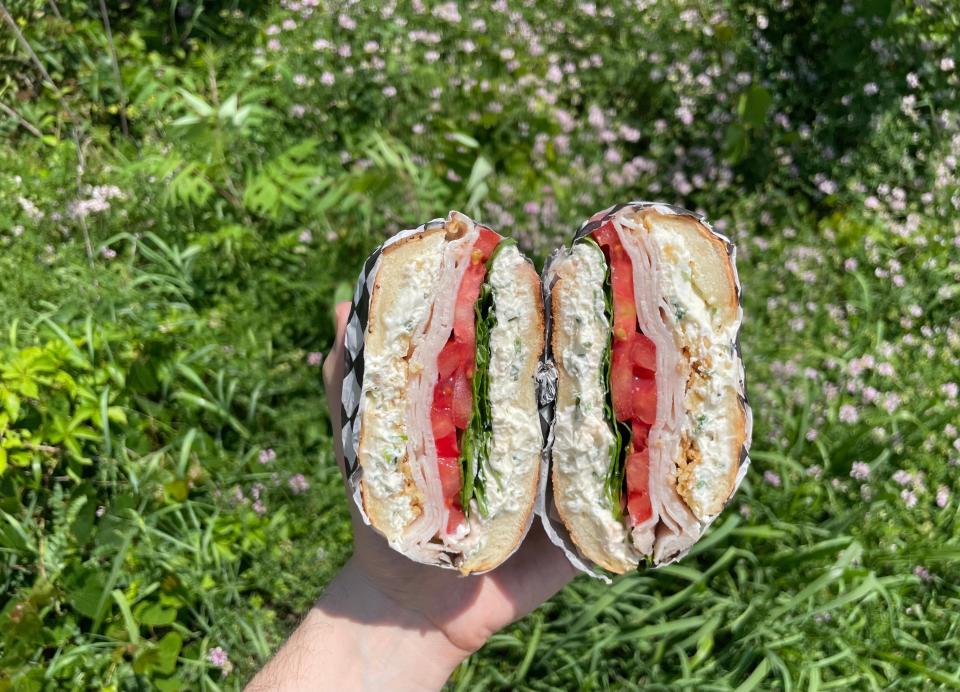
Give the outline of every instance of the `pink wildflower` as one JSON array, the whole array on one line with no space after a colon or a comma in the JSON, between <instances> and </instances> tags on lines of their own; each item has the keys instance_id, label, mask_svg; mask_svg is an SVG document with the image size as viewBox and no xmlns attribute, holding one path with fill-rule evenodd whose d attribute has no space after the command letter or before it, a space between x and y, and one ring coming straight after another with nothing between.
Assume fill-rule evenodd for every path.
<instances>
[{"instance_id":1,"label":"pink wildflower","mask_svg":"<svg viewBox=\"0 0 960 692\"><path fill-rule=\"evenodd\" d=\"M838 416L840 421L846 423L853 423L858 420L859 416L856 408L849 404L843 404L840 409Z\"/></svg>"},{"instance_id":2,"label":"pink wildflower","mask_svg":"<svg viewBox=\"0 0 960 692\"><path fill-rule=\"evenodd\" d=\"M911 509L916 506L918 499L916 495L913 491L908 489L902 490L900 495L902 500L907 508Z\"/></svg>"},{"instance_id":3,"label":"pink wildflower","mask_svg":"<svg viewBox=\"0 0 960 692\"><path fill-rule=\"evenodd\" d=\"M948 504L950 496L949 488L945 485L941 485L937 487L936 498L936 503L938 507L943 508Z\"/></svg>"},{"instance_id":4,"label":"pink wildflower","mask_svg":"<svg viewBox=\"0 0 960 692\"><path fill-rule=\"evenodd\" d=\"M310 486L309 483L303 474L295 474L288 479L288 485L294 494L299 494L308 490Z\"/></svg>"},{"instance_id":5,"label":"pink wildflower","mask_svg":"<svg viewBox=\"0 0 960 692\"><path fill-rule=\"evenodd\" d=\"M220 669L222 678L227 677L234 667L226 652L222 647L218 646L208 650L207 659L214 666Z\"/></svg>"},{"instance_id":6,"label":"pink wildflower","mask_svg":"<svg viewBox=\"0 0 960 692\"><path fill-rule=\"evenodd\" d=\"M906 471L902 469L900 469L893 474L892 479L894 482L901 486L909 485L913 483L913 475Z\"/></svg>"}]
</instances>

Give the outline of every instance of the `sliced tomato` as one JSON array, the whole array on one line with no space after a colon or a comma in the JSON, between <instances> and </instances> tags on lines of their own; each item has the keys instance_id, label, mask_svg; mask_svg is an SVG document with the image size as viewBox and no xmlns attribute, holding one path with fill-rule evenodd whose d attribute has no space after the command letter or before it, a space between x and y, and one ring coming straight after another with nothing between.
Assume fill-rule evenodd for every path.
<instances>
[{"instance_id":1,"label":"sliced tomato","mask_svg":"<svg viewBox=\"0 0 960 692\"><path fill-rule=\"evenodd\" d=\"M492 254L496 247L502 239L500 235L488 228L480 226L478 240L475 242L473 250L476 261L485 264Z\"/></svg>"},{"instance_id":2,"label":"sliced tomato","mask_svg":"<svg viewBox=\"0 0 960 692\"><path fill-rule=\"evenodd\" d=\"M650 498L647 492L628 495L627 504L627 510L634 526L648 520L652 515L652 507Z\"/></svg>"},{"instance_id":3,"label":"sliced tomato","mask_svg":"<svg viewBox=\"0 0 960 692\"><path fill-rule=\"evenodd\" d=\"M647 450L650 425L644 423L634 419L631 428L631 443L633 452L642 452Z\"/></svg>"},{"instance_id":4,"label":"sliced tomato","mask_svg":"<svg viewBox=\"0 0 960 692\"><path fill-rule=\"evenodd\" d=\"M501 239L499 235L489 229L481 228L479 236L472 249L471 260L460 285L457 296L454 317L454 336L458 342L473 345L475 338L475 307L486 272L486 263Z\"/></svg>"},{"instance_id":5,"label":"sliced tomato","mask_svg":"<svg viewBox=\"0 0 960 692\"><path fill-rule=\"evenodd\" d=\"M438 456L438 467L444 498L448 502L454 499L459 495L461 487L461 469L458 456Z\"/></svg>"},{"instance_id":6,"label":"sliced tomato","mask_svg":"<svg viewBox=\"0 0 960 692\"><path fill-rule=\"evenodd\" d=\"M642 489L646 489L649 481L649 450L639 452L635 452L627 456L626 461L626 479L629 492L638 492Z\"/></svg>"},{"instance_id":7,"label":"sliced tomato","mask_svg":"<svg viewBox=\"0 0 960 692\"><path fill-rule=\"evenodd\" d=\"M448 506L449 511L448 520L446 528L447 535L455 533L457 529L465 520L465 516L459 504Z\"/></svg>"},{"instance_id":8,"label":"sliced tomato","mask_svg":"<svg viewBox=\"0 0 960 692\"><path fill-rule=\"evenodd\" d=\"M464 275L458 292L455 306L453 331L455 339L462 343L473 343L475 331L475 307L486 272L485 263L474 263L469 266Z\"/></svg>"},{"instance_id":9,"label":"sliced tomato","mask_svg":"<svg viewBox=\"0 0 960 692\"><path fill-rule=\"evenodd\" d=\"M628 339L636 333L637 327L637 316L631 262L624 249L619 244L611 249L610 265L614 320L613 331L615 339Z\"/></svg>"},{"instance_id":10,"label":"sliced tomato","mask_svg":"<svg viewBox=\"0 0 960 692\"><path fill-rule=\"evenodd\" d=\"M434 438L439 439L444 438L451 435L455 435L456 431L450 410L441 408L434 408L431 413L431 421Z\"/></svg>"},{"instance_id":11,"label":"sliced tomato","mask_svg":"<svg viewBox=\"0 0 960 692\"><path fill-rule=\"evenodd\" d=\"M450 377L437 383L434 388L433 406L433 410L448 410L452 407L453 391L453 383Z\"/></svg>"},{"instance_id":12,"label":"sliced tomato","mask_svg":"<svg viewBox=\"0 0 960 692\"><path fill-rule=\"evenodd\" d=\"M627 508L633 524L635 525L644 521L652 515L652 509L649 494L649 450L628 455L626 462Z\"/></svg>"},{"instance_id":13,"label":"sliced tomato","mask_svg":"<svg viewBox=\"0 0 960 692\"><path fill-rule=\"evenodd\" d=\"M451 456L458 457L460 452L458 441L458 436L455 432L440 438L435 438L435 448L438 456Z\"/></svg>"},{"instance_id":14,"label":"sliced tomato","mask_svg":"<svg viewBox=\"0 0 960 692\"><path fill-rule=\"evenodd\" d=\"M446 529L447 534L453 533L465 519L459 500L459 496L462 484L459 457L455 456L438 456L438 467L445 504L450 512Z\"/></svg>"},{"instance_id":15,"label":"sliced tomato","mask_svg":"<svg viewBox=\"0 0 960 692\"><path fill-rule=\"evenodd\" d=\"M438 369L440 382L450 378L456 369L462 366L468 359L472 362L474 358L474 353L473 349L467 349L464 344L459 343L454 340L449 340L441 350L438 356Z\"/></svg>"},{"instance_id":16,"label":"sliced tomato","mask_svg":"<svg viewBox=\"0 0 960 692\"><path fill-rule=\"evenodd\" d=\"M649 455L648 440L650 429L656 417L657 402L655 376L656 364L656 346L639 330L634 293L632 263L621 243L612 222L607 221L591 234L604 250L610 268L613 311L613 344L611 358L611 395L616 420L629 422L631 429L631 440L625 464L626 506L633 526L652 517L652 507L649 494Z\"/></svg>"},{"instance_id":17,"label":"sliced tomato","mask_svg":"<svg viewBox=\"0 0 960 692\"><path fill-rule=\"evenodd\" d=\"M632 384L630 397L632 409L632 417L644 422L652 425L655 420L656 414L656 385L653 378L644 378L634 377Z\"/></svg>"},{"instance_id":18,"label":"sliced tomato","mask_svg":"<svg viewBox=\"0 0 960 692\"><path fill-rule=\"evenodd\" d=\"M619 239L615 229L611 221L607 221L591 233L594 240L602 247L609 247L615 243L619 244Z\"/></svg>"},{"instance_id":19,"label":"sliced tomato","mask_svg":"<svg viewBox=\"0 0 960 692\"><path fill-rule=\"evenodd\" d=\"M459 369L454 373L453 380L453 397L452 406L453 422L456 427L460 429L464 429L468 426L473 410L473 393L471 380L467 376L463 369Z\"/></svg>"},{"instance_id":20,"label":"sliced tomato","mask_svg":"<svg viewBox=\"0 0 960 692\"><path fill-rule=\"evenodd\" d=\"M613 307L613 332L615 339L624 340L631 338L637 331L637 321L632 264L629 256L626 252L612 223L608 221L591 234L604 251L609 264L611 279L611 288Z\"/></svg>"},{"instance_id":21,"label":"sliced tomato","mask_svg":"<svg viewBox=\"0 0 960 692\"><path fill-rule=\"evenodd\" d=\"M619 364L612 367L610 384L611 388L612 402L615 416L618 421L626 421L633 417L633 407L632 398L634 391L634 379L630 370L629 363L622 358Z\"/></svg>"},{"instance_id":22,"label":"sliced tomato","mask_svg":"<svg viewBox=\"0 0 960 692\"><path fill-rule=\"evenodd\" d=\"M635 368L642 368L651 371L656 371L656 348L653 342L643 334L638 332L631 338L630 358Z\"/></svg>"}]
</instances>

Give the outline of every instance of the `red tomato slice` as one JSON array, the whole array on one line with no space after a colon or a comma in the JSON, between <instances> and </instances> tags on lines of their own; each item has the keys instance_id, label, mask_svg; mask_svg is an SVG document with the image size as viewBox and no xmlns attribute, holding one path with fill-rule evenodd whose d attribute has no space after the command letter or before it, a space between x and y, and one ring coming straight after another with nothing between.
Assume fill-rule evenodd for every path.
<instances>
[{"instance_id":1,"label":"red tomato slice","mask_svg":"<svg viewBox=\"0 0 960 692\"><path fill-rule=\"evenodd\" d=\"M450 511L446 532L453 533L465 519L459 500L462 484L459 456L458 431L466 428L472 415L473 397L471 382L475 358L475 307L486 272L486 262L502 238L490 229L481 227L479 236L473 247L471 259L458 291L455 304L453 334L438 355L438 380L435 386L431 420L438 460L438 466L445 503Z\"/></svg>"},{"instance_id":2,"label":"red tomato slice","mask_svg":"<svg viewBox=\"0 0 960 692\"><path fill-rule=\"evenodd\" d=\"M649 458L648 439L650 428L655 419L657 402L654 374L656 369L656 348L652 341L639 332L634 294L632 264L611 222L606 222L591 234L605 251L611 272L611 288L613 308L613 341L611 371L611 394L616 420L630 422L632 435L629 453L626 459L626 484L627 508L633 526L653 516L649 492Z\"/></svg>"},{"instance_id":3,"label":"red tomato slice","mask_svg":"<svg viewBox=\"0 0 960 692\"><path fill-rule=\"evenodd\" d=\"M630 358L635 368L642 368L651 371L656 371L656 348L653 342L643 334L637 333L632 338L631 343Z\"/></svg>"},{"instance_id":4,"label":"red tomato slice","mask_svg":"<svg viewBox=\"0 0 960 692\"><path fill-rule=\"evenodd\" d=\"M473 410L473 393L470 379L466 375L464 370L460 369L455 372L453 378L454 385L453 390L452 412L453 424L460 429L464 429L468 426Z\"/></svg>"},{"instance_id":5,"label":"red tomato slice","mask_svg":"<svg viewBox=\"0 0 960 692\"><path fill-rule=\"evenodd\" d=\"M614 318L613 330L615 339L627 339L637 332L637 314L634 294L633 277L631 262L624 249L619 244L611 249L611 258L610 262L612 295Z\"/></svg>"},{"instance_id":6,"label":"red tomato slice","mask_svg":"<svg viewBox=\"0 0 960 692\"><path fill-rule=\"evenodd\" d=\"M597 243L602 247L609 247L614 244L619 244L619 239L611 221L607 221L591 233L592 236Z\"/></svg>"},{"instance_id":7,"label":"red tomato slice","mask_svg":"<svg viewBox=\"0 0 960 692\"><path fill-rule=\"evenodd\" d=\"M448 378L438 382L435 386L434 390L433 407L433 411L448 410L452 407L453 389L452 379Z\"/></svg>"},{"instance_id":8,"label":"red tomato slice","mask_svg":"<svg viewBox=\"0 0 960 692\"><path fill-rule=\"evenodd\" d=\"M471 262L465 273L459 288L455 307L453 332L456 339L462 343L473 345L475 338L475 314L474 310L486 272L486 263L501 239L499 235L489 229L481 228L479 236L472 249Z\"/></svg>"},{"instance_id":9,"label":"red tomato slice","mask_svg":"<svg viewBox=\"0 0 960 692\"><path fill-rule=\"evenodd\" d=\"M475 331L475 306L486 271L485 264L481 263L475 263L467 268L459 288L455 306L453 332L456 339L462 343L473 343Z\"/></svg>"},{"instance_id":10,"label":"red tomato slice","mask_svg":"<svg viewBox=\"0 0 960 692\"><path fill-rule=\"evenodd\" d=\"M461 488L461 469L457 455L438 457L438 467L442 488L445 503L449 510L449 516L446 530L448 534L454 532L459 525L463 522L465 518L459 503L459 495Z\"/></svg>"},{"instance_id":11,"label":"red tomato slice","mask_svg":"<svg viewBox=\"0 0 960 692\"><path fill-rule=\"evenodd\" d=\"M646 489L649 482L649 451L631 453L633 454L627 455L625 468L628 493L632 494Z\"/></svg>"},{"instance_id":12,"label":"red tomato slice","mask_svg":"<svg viewBox=\"0 0 960 692\"><path fill-rule=\"evenodd\" d=\"M459 505L454 505L449 507L448 522L446 528L446 533L451 534L455 533L457 529L465 520L465 516Z\"/></svg>"},{"instance_id":13,"label":"red tomato slice","mask_svg":"<svg viewBox=\"0 0 960 692\"><path fill-rule=\"evenodd\" d=\"M637 318L632 267L632 263L621 243L612 222L607 222L591 234L604 250L609 264L611 275L611 288L613 307L613 331L615 339L623 340L631 337L637 330Z\"/></svg>"},{"instance_id":14,"label":"red tomato slice","mask_svg":"<svg viewBox=\"0 0 960 692\"><path fill-rule=\"evenodd\" d=\"M632 401L634 380L629 363L621 352L620 357L617 357L618 351L615 345L613 356L610 382L613 408L615 416L618 421L625 421L631 418L633 413L633 405Z\"/></svg>"},{"instance_id":15,"label":"red tomato slice","mask_svg":"<svg viewBox=\"0 0 960 692\"><path fill-rule=\"evenodd\" d=\"M431 413L431 421L433 433L436 440L450 436L456 436L456 429L449 410L435 408Z\"/></svg>"},{"instance_id":16,"label":"red tomato slice","mask_svg":"<svg viewBox=\"0 0 960 692\"><path fill-rule=\"evenodd\" d=\"M473 251L479 255L475 257L479 262L485 264L502 238L495 232L485 227L480 227L480 232L477 240L474 245Z\"/></svg>"},{"instance_id":17,"label":"red tomato slice","mask_svg":"<svg viewBox=\"0 0 960 692\"><path fill-rule=\"evenodd\" d=\"M459 495L461 488L461 470L459 461L457 456L438 456L438 467L444 498L449 503Z\"/></svg>"},{"instance_id":18,"label":"red tomato slice","mask_svg":"<svg viewBox=\"0 0 960 692\"><path fill-rule=\"evenodd\" d=\"M648 492L644 492L628 496L627 505L627 510L633 525L637 525L648 519L652 516L652 507L650 498Z\"/></svg>"},{"instance_id":19,"label":"red tomato slice","mask_svg":"<svg viewBox=\"0 0 960 692\"><path fill-rule=\"evenodd\" d=\"M631 441L633 452L643 452L647 449L650 426L635 419L632 422Z\"/></svg>"},{"instance_id":20,"label":"red tomato slice","mask_svg":"<svg viewBox=\"0 0 960 692\"><path fill-rule=\"evenodd\" d=\"M468 359L472 362L474 358L474 351L466 349L463 344L459 343L454 340L450 340L441 350L438 356L438 365L439 377L441 381L448 379L453 374L455 370L463 365Z\"/></svg>"},{"instance_id":21,"label":"red tomato slice","mask_svg":"<svg viewBox=\"0 0 960 692\"><path fill-rule=\"evenodd\" d=\"M652 515L652 508L649 495L649 454L647 450L629 455L626 460L627 508L633 524L635 525L644 521Z\"/></svg>"},{"instance_id":22,"label":"red tomato slice","mask_svg":"<svg viewBox=\"0 0 960 692\"><path fill-rule=\"evenodd\" d=\"M651 378L634 378L632 384L630 396L632 411L632 417L636 418L646 423L653 424L656 416L656 386L655 381Z\"/></svg>"},{"instance_id":23,"label":"red tomato slice","mask_svg":"<svg viewBox=\"0 0 960 692\"><path fill-rule=\"evenodd\" d=\"M458 458L460 452L458 444L458 438L455 433L439 438L435 438L435 449L438 456L451 456Z\"/></svg>"}]
</instances>

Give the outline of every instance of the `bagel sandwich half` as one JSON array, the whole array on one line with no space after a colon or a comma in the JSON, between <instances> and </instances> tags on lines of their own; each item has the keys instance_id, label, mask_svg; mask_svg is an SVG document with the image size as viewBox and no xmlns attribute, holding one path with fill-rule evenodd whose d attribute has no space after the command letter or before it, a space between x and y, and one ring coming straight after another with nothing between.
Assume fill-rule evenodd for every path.
<instances>
[{"instance_id":1,"label":"bagel sandwich half","mask_svg":"<svg viewBox=\"0 0 960 692\"><path fill-rule=\"evenodd\" d=\"M746 400L738 337L742 314L733 245L689 212L665 205L634 203L598 213L579 230L572 246L552 265L549 283L551 310L551 348L557 375L551 481L554 507L579 554L615 574L634 569L641 563L666 565L686 552L730 499L746 467L752 420Z\"/></svg>"},{"instance_id":2,"label":"bagel sandwich half","mask_svg":"<svg viewBox=\"0 0 960 692\"><path fill-rule=\"evenodd\" d=\"M452 211L446 220L431 223L393 243L386 243L375 266L364 339L356 453L360 469L359 494L365 516L395 549L416 561L455 568L466 574L493 569L513 553L529 529L538 482L543 439L537 407L535 372L544 347L544 319L539 275L513 242L459 213Z\"/></svg>"}]
</instances>

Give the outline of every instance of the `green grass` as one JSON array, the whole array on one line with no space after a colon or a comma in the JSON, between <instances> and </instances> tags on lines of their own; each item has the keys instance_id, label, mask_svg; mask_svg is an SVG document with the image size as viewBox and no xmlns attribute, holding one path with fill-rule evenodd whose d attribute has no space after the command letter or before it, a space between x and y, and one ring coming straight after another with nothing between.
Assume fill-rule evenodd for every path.
<instances>
[{"instance_id":1,"label":"green grass","mask_svg":"<svg viewBox=\"0 0 960 692\"><path fill-rule=\"evenodd\" d=\"M383 2L307 11L239 2L144 3L111 12L112 42L95 3L4 2L42 71L6 23L0 39L0 471L0 689L236 689L271 655L350 553L349 522L315 355L331 346L331 306L346 297L367 253L390 233L458 208L515 237L539 262L594 211L631 198L659 199L701 210L737 243L745 316L741 338L755 423L751 471L729 509L680 565L623 576L610 587L582 576L529 617L499 633L451 677L450 689L905 690L960 688L960 523L958 519L960 332L956 159L959 155L957 10L948 4L731 2L583 5L470 3L433 14L403 3L388 16ZM226 677L207 657L219 645L233 666Z\"/></svg>"}]
</instances>

